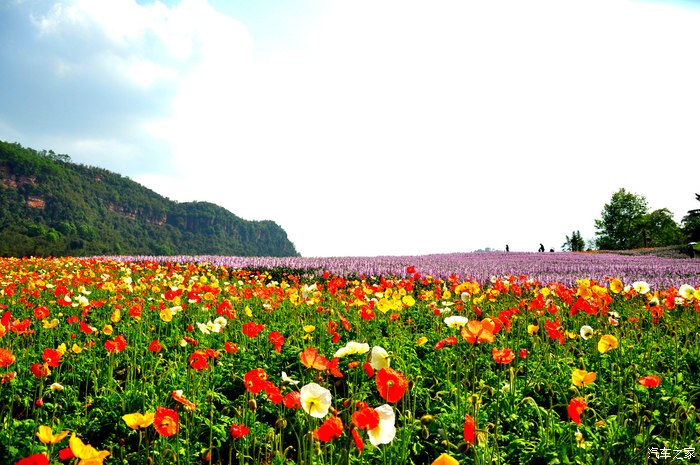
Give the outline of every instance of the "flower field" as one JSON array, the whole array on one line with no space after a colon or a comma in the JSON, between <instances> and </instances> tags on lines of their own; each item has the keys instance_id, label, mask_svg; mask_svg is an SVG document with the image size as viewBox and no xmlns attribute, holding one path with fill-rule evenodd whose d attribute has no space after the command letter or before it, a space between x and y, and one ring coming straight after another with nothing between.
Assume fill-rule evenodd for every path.
<instances>
[{"instance_id":1,"label":"flower field","mask_svg":"<svg viewBox=\"0 0 700 465\"><path fill-rule=\"evenodd\" d=\"M119 257L0 260L0 464L383 464L698 463L700 440L700 348L700 261L596 254L485 253L414 257L249 259L237 257Z\"/></svg>"}]
</instances>

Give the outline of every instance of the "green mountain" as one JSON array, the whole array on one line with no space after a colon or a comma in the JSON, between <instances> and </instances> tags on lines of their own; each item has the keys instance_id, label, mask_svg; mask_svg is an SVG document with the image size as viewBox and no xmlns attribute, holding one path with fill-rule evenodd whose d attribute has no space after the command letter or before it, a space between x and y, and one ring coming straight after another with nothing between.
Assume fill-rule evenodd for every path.
<instances>
[{"instance_id":1,"label":"green mountain","mask_svg":"<svg viewBox=\"0 0 700 465\"><path fill-rule=\"evenodd\" d=\"M170 200L127 178L104 169L72 163L68 156L25 148L18 144L0 141L0 256L66 256L119 255L201 255L264 256L299 256L283 229L272 221L247 221L214 204L206 202L191 202L181 203Z\"/></svg>"}]
</instances>

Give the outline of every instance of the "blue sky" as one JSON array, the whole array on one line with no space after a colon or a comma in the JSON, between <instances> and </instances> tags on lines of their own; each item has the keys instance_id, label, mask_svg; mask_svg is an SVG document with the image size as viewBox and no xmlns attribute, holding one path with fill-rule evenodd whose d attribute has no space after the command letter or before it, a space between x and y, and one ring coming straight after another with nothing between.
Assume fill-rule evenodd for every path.
<instances>
[{"instance_id":1,"label":"blue sky","mask_svg":"<svg viewBox=\"0 0 700 465\"><path fill-rule=\"evenodd\" d=\"M620 187L646 198L651 209L668 208L678 221L697 204L694 194L700 187L685 167L700 154L700 9L698 3L619 0L544 0L487 2L463 0L326 0L227 1L223 0L171 0L163 2L124 0L0 0L0 139L70 155L74 161L117 171L172 199L216 202L245 219L270 219L282 226L303 256L390 255L460 252L487 248L535 251L540 243L557 249L575 229L590 239L604 205Z\"/></svg>"}]
</instances>

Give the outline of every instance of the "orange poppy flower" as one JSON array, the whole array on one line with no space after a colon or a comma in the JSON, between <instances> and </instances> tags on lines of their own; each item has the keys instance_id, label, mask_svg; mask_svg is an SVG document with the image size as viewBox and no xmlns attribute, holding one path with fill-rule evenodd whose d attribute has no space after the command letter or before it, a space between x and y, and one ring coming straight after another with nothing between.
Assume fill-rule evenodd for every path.
<instances>
[{"instance_id":1,"label":"orange poppy flower","mask_svg":"<svg viewBox=\"0 0 700 465\"><path fill-rule=\"evenodd\" d=\"M180 426L178 412L172 409L161 407L157 407L153 424L157 432L162 436L170 437L179 432Z\"/></svg>"},{"instance_id":2,"label":"orange poppy flower","mask_svg":"<svg viewBox=\"0 0 700 465\"><path fill-rule=\"evenodd\" d=\"M300 359L303 365L308 368L313 368L320 371L323 371L329 368L328 367L330 362L324 357L318 354L317 349L310 347L303 351L300 355Z\"/></svg>"},{"instance_id":3,"label":"orange poppy flower","mask_svg":"<svg viewBox=\"0 0 700 465\"><path fill-rule=\"evenodd\" d=\"M376 377L377 388L380 396L389 402L398 402L404 394L408 385L404 375L394 369L386 367L378 371Z\"/></svg>"},{"instance_id":4,"label":"orange poppy flower","mask_svg":"<svg viewBox=\"0 0 700 465\"><path fill-rule=\"evenodd\" d=\"M461 329L460 333L467 342L474 344L484 342L494 342L495 338L494 335L495 325L493 320L487 318L481 321L475 320L471 320Z\"/></svg>"},{"instance_id":5,"label":"orange poppy flower","mask_svg":"<svg viewBox=\"0 0 700 465\"><path fill-rule=\"evenodd\" d=\"M442 453L436 460L431 463L431 465L459 465L459 462L451 456L445 453Z\"/></svg>"},{"instance_id":6,"label":"orange poppy flower","mask_svg":"<svg viewBox=\"0 0 700 465\"><path fill-rule=\"evenodd\" d=\"M5 367L10 365L14 363L16 359L16 357L9 350L2 348L0 348L0 367Z\"/></svg>"},{"instance_id":7,"label":"orange poppy flower","mask_svg":"<svg viewBox=\"0 0 700 465\"><path fill-rule=\"evenodd\" d=\"M492 350L492 356L495 362L502 364L508 364L512 362L515 358L515 354L512 349L508 348L498 349L494 347Z\"/></svg>"},{"instance_id":8,"label":"orange poppy flower","mask_svg":"<svg viewBox=\"0 0 700 465\"><path fill-rule=\"evenodd\" d=\"M187 411L192 411L196 410L196 404L188 400L184 395L182 390L173 390L172 395L173 399L184 406Z\"/></svg>"}]
</instances>

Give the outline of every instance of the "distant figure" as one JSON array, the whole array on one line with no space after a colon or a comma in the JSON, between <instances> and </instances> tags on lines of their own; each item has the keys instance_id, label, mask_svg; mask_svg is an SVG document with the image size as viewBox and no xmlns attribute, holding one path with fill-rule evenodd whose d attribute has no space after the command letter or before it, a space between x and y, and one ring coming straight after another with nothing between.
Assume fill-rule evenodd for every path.
<instances>
[{"instance_id":1,"label":"distant figure","mask_svg":"<svg viewBox=\"0 0 700 465\"><path fill-rule=\"evenodd\" d=\"M554 248L550 248L549 252L555 252Z\"/></svg>"},{"instance_id":2,"label":"distant figure","mask_svg":"<svg viewBox=\"0 0 700 465\"><path fill-rule=\"evenodd\" d=\"M540 243L540 248L539 246L538 252L544 252L545 250L544 245Z\"/></svg>"},{"instance_id":3,"label":"distant figure","mask_svg":"<svg viewBox=\"0 0 700 465\"><path fill-rule=\"evenodd\" d=\"M509 246L507 243L505 247L506 252L509 252Z\"/></svg>"}]
</instances>

